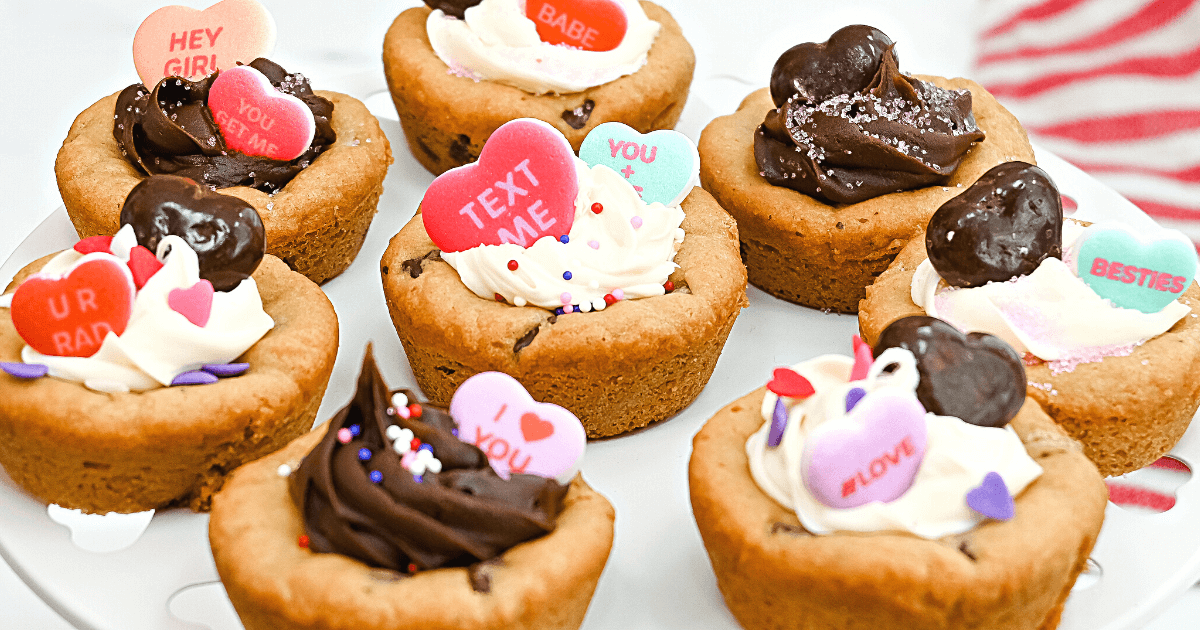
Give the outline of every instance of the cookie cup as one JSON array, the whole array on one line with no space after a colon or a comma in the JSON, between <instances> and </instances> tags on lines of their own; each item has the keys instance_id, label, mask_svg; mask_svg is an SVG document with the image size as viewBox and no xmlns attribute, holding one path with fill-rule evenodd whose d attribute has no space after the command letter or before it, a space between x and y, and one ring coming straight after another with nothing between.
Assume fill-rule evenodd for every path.
<instances>
[{"instance_id":1,"label":"cookie cup","mask_svg":"<svg viewBox=\"0 0 1200 630\"><path fill-rule=\"evenodd\" d=\"M1013 159L1034 163L1034 156L1025 132L1016 119L977 83L962 78L918 77L944 88L971 90L975 120L987 137L970 148L947 184L885 195L854 204L831 205L797 191L772 185L762 177L754 156L754 133L774 104L766 87L750 94L733 114L714 119L703 131L699 145L702 184L737 221L750 283L779 298L805 306L854 314L865 289L888 265L909 239L922 233L934 211L993 166Z\"/></svg>"},{"instance_id":2,"label":"cookie cup","mask_svg":"<svg viewBox=\"0 0 1200 630\"><path fill-rule=\"evenodd\" d=\"M670 417L691 403L708 381L739 311L745 304L745 271L738 254L736 225L706 192L696 187L683 202L685 239L674 260L680 267L670 276L676 290L663 296L620 301L598 312L560 315L532 306L518 307L477 296L462 283L456 270L440 258L418 214L393 238L380 263L388 309L419 386L433 404L446 406L460 383L480 371L504 371L519 380L535 400L554 403L569 409L582 421L590 438L613 436Z\"/></svg>"},{"instance_id":3,"label":"cookie cup","mask_svg":"<svg viewBox=\"0 0 1200 630\"><path fill-rule=\"evenodd\" d=\"M511 120L528 117L543 120L563 133L577 153L584 138L597 125L614 120L644 133L673 128L681 116L693 76L696 57L677 23L666 10L650 2L641 2L648 17L663 26L649 51L646 64L635 73L583 91L559 95L537 95L500 83L455 76L433 50L425 26L431 10L425 6L408 9L399 15L385 35L383 61L389 89L413 157L434 175L476 160L486 140L498 127ZM574 111L590 100L594 106L590 114L578 128L568 123L563 114L575 120Z\"/></svg>"},{"instance_id":4,"label":"cookie cup","mask_svg":"<svg viewBox=\"0 0 1200 630\"><path fill-rule=\"evenodd\" d=\"M288 266L320 284L342 273L354 259L362 245L376 208L388 167L392 162L390 146L374 117L359 100L336 92L319 91L315 93L335 103L331 122L338 140L273 196L249 187L222 188L218 192L243 199L257 210L265 226L267 252L281 258ZM80 238L117 232L121 209L130 189L147 177L124 157L113 135L113 113L119 93L102 99L77 116L57 157L55 171L64 206Z\"/></svg>"},{"instance_id":5,"label":"cookie cup","mask_svg":"<svg viewBox=\"0 0 1200 630\"><path fill-rule=\"evenodd\" d=\"M1200 289L1194 283L1178 300L1193 310L1165 333L1135 348L1128 357L1104 357L1101 361L1079 365L1070 371L1054 374L1047 362L1025 366L1028 396L1037 401L1055 421L1084 446L1084 451L1104 476L1114 476L1142 468L1168 452L1183 435L1200 405L1200 379L1193 377L1200 369L1200 318L1192 316L1200 311ZM868 290L859 310L859 322L864 340L873 345L888 324L907 315L924 315L925 311L912 301L910 288L914 272L927 256L923 237L910 242L892 264Z\"/></svg>"},{"instance_id":6,"label":"cookie cup","mask_svg":"<svg viewBox=\"0 0 1200 630\"><path fill-rule=\"evenodd\" d=\"M297 543L305 532L302 517L288 493L288 479L277 474L280 464L294 468L324 435L328 424L292 442L287 448L238 469L214 500L208 528L215 565L237 613L248 630L314 629L376 630L419 627L427 630L574 629L580 626L610 551L613 538L614 512L610 503L577 476L571 483L554 532L511 548L497 559L468 568L447 568L425 571L409 576L383 569L373 569L356 560L334 553L315 553Z\"/></svg>"},{"instance_id":7,"label":"cookie cup","mask_svg":"<svg viewBox=\"0 0 1200 630\"><path fill-rule=\"evenodd\" d=\"M1108 493L1095 468L1072 441L1029 399L1011 423L1033 459L1044 468L1044 474L1016 498L1016 517L1009 521L986 521L968 532L932 540L897 532L809 534L794 514L763 493L751 476L744 443L762 424L761 409L764 387L719 410L694 438L688 478L694 515L727 606L741 625L748 630L834 628L870 630L944 630L948 628L986 628L990 630L1052 630L1058 624L1063 604L1086 561L1101 527Z\"/></svg>"},{"instance_id":8,"label":"cookie cup","mask_svg":"<svg viewBox=\"0 0 1200 630\"><path fill-rule=\"evenodd\" d=\"M266 313L274 319L275 327L235 361L251 364L246 374L206 385L161 388L138 393L99 393L76 383L50 377L26 381L0 373L0 463L17 485L44 502L94 513L140 511L183 504L197 511L206 510L213 494L235 467L279 449L311 427L331 373L338 345L338 322L330 302L316 285L268 254L254 274ZM10 309L0 307L0 361L19 362L24 342L13 327ZM50 260L46 256L21 270L8 292Z\"/></svg>"}]
</instances>

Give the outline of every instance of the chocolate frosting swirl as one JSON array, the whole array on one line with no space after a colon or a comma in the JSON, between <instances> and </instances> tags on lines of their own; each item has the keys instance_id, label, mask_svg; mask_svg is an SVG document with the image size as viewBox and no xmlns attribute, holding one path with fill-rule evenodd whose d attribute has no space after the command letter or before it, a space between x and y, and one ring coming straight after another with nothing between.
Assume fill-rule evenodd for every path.
<instances>
[{"instance_id":1,"label":"chocolate frosting swirl","mask_svg":"<svg viewBox=\"0 0 1200 630\"><path fill-rule=\"evenodd\" d=\"M466 566L494 558L516 544L552 532L568 487L540 476L515 474L506 482L496 474L481 450L456 438L457 425L446 411L423 403L421 417L407 419L387 413L391 399L368 348L354 399L330 421L326 435L290 477L290 493L301 510L311 550L347 555L375 567L407 572L412 564L419 570L450 566ZM385 432L392 423L411 430L422 443L429 444L442 466L440 473L426 471L420 480L403 467ZM358 434L345 444L338 439L338 430L358 425ZM383 474L379 484L370 480L372 470ZM359 451L369 448L370 458L363 462Z\"/></svg>"},{"instance_id":2,"label":"chocolate frosting swirl","mask_svg":"<svg viewBox=\"0 0 1200 630\"><path fill-rule=\"evenodd\" d=\"M900 73L892 41L879 31L868 26L852 26L839 30L825 44L802 44L786 52L775 65L770 86L777 108L769 112L755 134L755 158L763 177L772 184L793 189L829 203L856 203L884 194L944 183L955 171L970 146L985 137L973 118L971 93L967 90L948 90Z\"/></svg>"},{"instance_id":3,"label":"chocolate frosting swirl","mask_svg":"<svg viewBox=\"0 0 1200 630\"><path fill-rule=\"evenodd\" d=\"M165 77L151 91L139 83L125 88L118 97L115 113L113 135L126 158L146 175L171 174L186 177L216 188L249 186L271 194L283 187L337 139L330 121L333 111L332 102L314 94L307 79L301 74L288 74L281 66L260 57L248 65L263 73L278 90L297 97L310 107L316 122L316 133L308 149L294 160L287 162L246 154L228 149L207 105L208 90L219 73L214 73L196 82L177 77Z\"/></svg>"}]
</instances>

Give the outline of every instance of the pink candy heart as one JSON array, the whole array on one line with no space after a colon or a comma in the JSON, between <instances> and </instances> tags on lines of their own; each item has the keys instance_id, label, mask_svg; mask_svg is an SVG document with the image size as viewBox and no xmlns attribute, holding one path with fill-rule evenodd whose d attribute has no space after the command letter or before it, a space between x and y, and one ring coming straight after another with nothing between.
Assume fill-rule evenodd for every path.
<instances>
[{"instance_id":1,"label":"pink candy heart","mask_svg":"<svg viewBox=\"0 0 1200 630\"><path fill-rule=\"evenodd\" d=\"M248 63L257 58L269 56L275 47L276 25L270 13L257 0L225 0L200 11L184 6L166 6L155 11L142 22L134 37L133 52L136 69L144 85L151 89L165 76L178 76L191 79L199 79L219 69L232 69L237 62Z\"/></svg>"},{"instance_id":2,"label":"pink candy heart","mask_svg":"<svg viewBox=\"0 0 1200 630\"><path fill-rule=\"evenodd\" d=\"M459 437L465 442L474 444L486 453L492 466L502 478L508 479L512 473L522 473L557 479L561 483L568 483L577 473L586 443L586 436L581 423L571 412L557 405L534 401L519 382L507 374L496 372L484 372L472 376L459 387L452 398L449 411L459 426Z\"/></svg>"},{"instance_id":3,"label":"pink candy heart","mask_svg":"<svg viewBox=\"0 0 1200 630\"><path fill-rule=\"evenodd\" d=\"M830 420L813 430L805 446L801 464L805 485L818 501L827 506L842 509L860 506L873 501L890 502L904 494L912 484L925 454L927 437L924 409L913 393L885 389L869 393L841 420Z\"/></svg>"},{"instance_id":4,"label":"pink candy heart","mask_svg":"<svg viewBox=\"0 0 1200 630\"><path fill-rule=\"evenodd\" d=\"M504 124L491 135L483 147L478 162L452 169L437 177L427 190L420 206L424 226L430 238L444 252L458 252L478 246L511 243L527 248L543 236L559 237L568 234L573 223L578 186L572 148L563 135L545 122L531 119L518 119Z\"/></svg>"},{"instance_id":5,"label":"pink candy heart","mask_svg":"<svg viewBox=\"0 0 1200 630\"><path fill-rule=\"evenodd\" d=\"M184 289L172 289L168 295L168 306L173 310L181 314L190 322L199 327L205 327L211 315L214 289L210 281L202 279L190 288Z\"/></svg>"},{"instance_id":6,"label":"pink candy heart","mask_svg":"<svg viewBox=\"0 0 1200 630\"><path fill-rule=\"evenodd\" d=\"M315 119L309 107L297 97L278 91L262 73L248 66L239 66L222 72L213 82L209 90L208 105L228 147L246 154L284 161L293 160L305 152L315 136Z\"/></svg>"}]
</instances>

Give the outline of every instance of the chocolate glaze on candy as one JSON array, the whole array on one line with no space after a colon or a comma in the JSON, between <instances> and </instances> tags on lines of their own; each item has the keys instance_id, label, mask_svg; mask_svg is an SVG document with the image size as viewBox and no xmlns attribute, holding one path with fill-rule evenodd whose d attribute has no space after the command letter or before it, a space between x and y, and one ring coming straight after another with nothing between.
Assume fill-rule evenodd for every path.
<instances>
[{"instance_id":1,"label":"chocolate glaze on candy","mask_svg":"<svg viewBox=\"0 0 1200 630\"><path fill-rule=\"evenodd\" d=\"M1047 173L1038 167L1024 162L1008 162L992 168L964 192L942 205L932 216L926 232L926 249L931 264L949 285L959 287L975 287L991 282L1000 282L1031 273L1048 257L1061 258L1063 217L1060 194Z\"/></svg>"},{"instance_id":2,"label":"chocolate glaze on candy","mask_svg":"<svg viewBox=\"0 0 1200 630\"><path fill-rule=\"evenodd\" d=\"M265 243L265 230L257 211L242 199L213 192L187 178L165 175L148 177L133 188L122 207L120 223L132 225L139 245L155 253L161 239L169 234L183 238L197 254L201 279L207 279L218 292L231 290L253 273L263 258Z\"/></svg>"},{"instance_id":3,"label":"chocolate glaze on candy","mask_svg":"<svg viewBox=\"0 0 1200 630\"><path fill-rule=\"evenodd\" d=\"M782 54L773 67L769 90L777 107L781 107L794 97L808 103L818 103L836 95L859 92L867 88L879 68L884 52L895 45L888 36L876 28L864 25L851 25L838 30L824 43L804 43L796 45Z\"/></svg>"},{"instance_id":4,"label":"chocolate glaze on candy","mask_svg":"<svg viewBox=\"0 0 1200 630\"><path fill-rule=\"evenodd\" d=\"M426 5L435 10L440 9L444 14L461 19L465 19L465 9L478 5L483 0L424 0Z\"/></svg>"},{"instance_id":5,"label":"chocolate glaze on candy","mask_svg":"<svg viewBox=\"0 0 1200 630\"><path fill-rule=\"evenodd\" d=\"M988 427L1004 427L1017 413L1025 400L1026 378L1020 356L1005 342L994 336L983 333L964 334L950 324L932 317L922 315L906 317L892 323L882 332L873 352L877 359L887 348L898 347L913 352L920 377L916 395L927 411L944 416L957 417L970 424Z\"/></svg>"}]
</instances>

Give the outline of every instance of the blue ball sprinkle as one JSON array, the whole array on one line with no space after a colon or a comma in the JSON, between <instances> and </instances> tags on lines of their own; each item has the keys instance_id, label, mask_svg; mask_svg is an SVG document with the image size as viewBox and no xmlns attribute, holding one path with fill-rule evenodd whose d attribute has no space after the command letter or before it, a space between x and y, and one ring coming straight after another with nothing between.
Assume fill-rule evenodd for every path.
<instances>
[{"instance_id":1,"label":"blue ball sprinkle","mask_svg":"<svg viewBox=\"0 0 1200 630\"><path fill-rule=\"evenodd\" d=\"M563 279L566 280L571 280L573 276L573 274L569 271L565 271L562 275Z\"/></svg>"},{"instance_id":2,"label":"blue ball sprinkle","mask_svg":"<svg viewBox=\"0 0 1200 630\"><path fill-rule=\"evenodd\" d=\"M555 314L558 315L562 315L565 313L563 309L563 308L560 307L555 309Z\"/></svg>"},{"instance_id":3,"label":"blue ball sprinkle","mask_svg":"<svg viewBox=\"0 0 1200 630\"><path fill-rule=\"evenodd\" d=\"M383 475L379 470L374 470L369 473L369 478L372 482L377 483L382 483Z\"/></svg>"},{"instance_id":4,"label":"blue ball sprinkle","mask_svg":"<svg viewBox=\"0 0 1200 630\"><path fill-rule=\"evenodd\" d=\"M419 446L418 450L426 450L431 452L432 454L433 449L431 445L427 443L423 443Z\"/></svg>"},{"instance_id":5,"label":"blue ball sprinkle","mask_svg":"<svg viewBox=\"0 0 1200 630\"><path fill-rule=\"evenodd\" d=\"M457 428L453 428L452 430L451 428L451 433L454 437L458 437L459 435L459 431Z\"/></svg>"},{"instance_id":6,"label":"blue ball sprinkle","mask_svg":"<svg viewBox=\"0 0 1200 630\"><path fill-rule=\"evenodd\" d=\"M353 424L349 426L349 430L352 435L356 437L361 434L361 426L358 424Z\"/></svg>"},{"instance_id":7,"label":"blue ball sprinkle","mask_svg":"<svg viewBox=\"0 0 1200 630\"><path fill-rule=\"evenodd\" d=\"M569 243L569 239L570 240L568 235L562 235L559 239L561 243L565 244Z\"/></svg>"},{"instance_id":8,"label":"blue ball sprinkle","mask_svg":"<svg viewBox=\"0 0 1200 630\"><path fill-rule=\"evenodd\" d=\"M421 475L416 475L415 477L414 475L414 480L418 483L422 483L423 481L423 476Z\"/></svg>"},{"instance_id":9,"label":"blue ball sprinkle","mask_svg":"<svg viewBox=\"0 0 1200 630\"><path fill-rule=\"evenodd\" d=\"M358 454L358 458L362 461L366 461L371 460L372 454L369 448L364 447L359 449Z\"/></svg>"}]
</instances>

